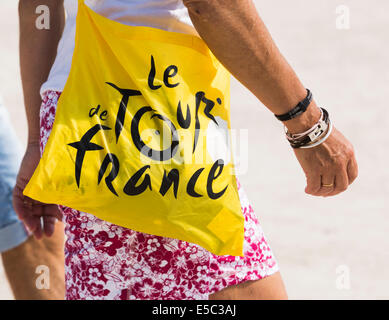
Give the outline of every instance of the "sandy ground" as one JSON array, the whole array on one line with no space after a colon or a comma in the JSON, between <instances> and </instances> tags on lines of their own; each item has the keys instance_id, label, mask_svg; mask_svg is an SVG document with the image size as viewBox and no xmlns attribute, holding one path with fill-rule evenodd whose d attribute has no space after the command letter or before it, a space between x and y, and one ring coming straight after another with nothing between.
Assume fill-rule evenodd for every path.
<instances>
[{"instance_id":1,"label":"sandy ground","mask_svg":"<svg viewBox=\"0 0 389 320\"><path fill-rule=\"evenodd\" d=\"M302 79L305 85L313 90L317 102L329 110L336 125L354 144L359 162L360 174L358 181L344 194L330 199L314 198L304 194L305 180L302 171L283 137L282 128L268 111L238 82L233 82L232 103L233 128L249 129L248 171L241 175L241 180L256 211L279 262L290 298L301 299L389 299L389 278L387 269L389 262L388 238L389 219L384 215L388 212L389 172L385 164L389 155L387 130L389 122L388 100L389 66L388 58L389 2L378 0L332 0L320 1L290 0L257 1L256 6L282 51ZM18 53L17 0L1 0L0 5L1 18L0 23L0 89L21 139L25 142L26 132L18 66ZM340 30L336 28L336 8L340 5L347 5L350 11L350 30ZM0 299L13 299L4 275L0 267ZM341 275L349 276L350 286L338 286Z\"/></svg>"}]
</instances>

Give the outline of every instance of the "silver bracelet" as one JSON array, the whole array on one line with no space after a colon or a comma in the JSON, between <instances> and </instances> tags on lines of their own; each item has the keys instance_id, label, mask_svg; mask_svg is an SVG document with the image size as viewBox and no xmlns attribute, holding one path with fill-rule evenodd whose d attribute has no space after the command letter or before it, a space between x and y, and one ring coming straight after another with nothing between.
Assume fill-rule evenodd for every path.
<instances>
[{"instance_id":1,"label":"silver bracelet","mask_svg":"<svg viewBox=\"0 0 389 320\"><path fill-rule=\"evenodd\" d=\"M294 148L312 148L324 142L332 132L332 125L329 116L328 112L324 108L320 108L321 112L321 116L317 123L303 133L291 134L286 130L285 131L286 137L290 144Z\"/></svg>"},{"instance_id":2,"label":"silver bracelet","mask_svg":"<svg viewBox=\"0 0 389 320\"><path fill-rule=\"evenodd\" d=\"M301 148L306 149L315 147L321 144L326 141L331 134L333 129L333 126L331 121L329 119L329 123L327 132L324 137L317 141L311 144L306 145L299 147Z\"/></svg>"}]
</instances>

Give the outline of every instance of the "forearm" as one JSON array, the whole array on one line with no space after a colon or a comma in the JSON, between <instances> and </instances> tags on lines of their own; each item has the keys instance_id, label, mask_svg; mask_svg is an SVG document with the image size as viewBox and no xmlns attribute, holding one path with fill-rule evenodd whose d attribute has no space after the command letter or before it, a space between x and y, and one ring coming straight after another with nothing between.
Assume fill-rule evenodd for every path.
<instances>
[{"instance_id":1,"label":"forearm","mask_svg":"<svg viewBox=\"0 0 389 320\"><path fill-rule=\"evenodd\" d=\"M63 31L65 18L64 14L63 1L57 0L19 0L19 23L20 37L19 41L21 77L28 125L28 143L34 143L39 141L39 111L41 103L41 99L39 91L42 84L47 78L56 55L57 46ZM38 16L35 12L38 5L47 5L50 10L50 30L36 28L35 23Z\"/></svg>"},{"instance_id":2,"label":"forearm","mask_svg":"<svg viewBox=\"0 0 389 320\"><path fill-rule=\"evenodd\" d=\"M282 114L289 111L307 95L306 90L293 70L279 51L271 37L266 27L259 16L252 1L248 0L183 0L187 7L192 21L199 34L222 64L269 109L276 114ZM320 112L314 101L308 111L301 116L285 123L291 131L306 130L320 117Z\"/></svg>"}]
</instances>

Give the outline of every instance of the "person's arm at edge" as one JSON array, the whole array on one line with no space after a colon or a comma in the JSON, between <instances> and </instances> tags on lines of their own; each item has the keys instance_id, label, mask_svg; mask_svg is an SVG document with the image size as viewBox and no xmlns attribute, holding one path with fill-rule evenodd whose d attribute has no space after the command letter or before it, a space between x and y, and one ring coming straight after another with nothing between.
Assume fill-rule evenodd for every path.
<instances>
[{"instance_id":1,"label":"person's arm at edge","mask_svg":"<svg viewBox=\"0 0 389 320\"><path fill-rule=\"evenodd\" d=\"M25 108L28 124L28 143L39 143L39 134L40 130L39 121L39 111L41 103L40 88L47 78L57 53L57 46L63 31L65 15L64 15L63 0L19 0L19 19L20 37L19 42L20 66ZM46 5L49 9L50 28L48 30L44 29L38 29L36 26L36 20L38 16L35 11L39 5Z\"/></svg>"},{"instance_id":2,"label":"person's arm at edge","mask_svg":"<svg viewBox=\"0 0 389 320\"><path fill-rule=\"evenodd\" d=\"M289 111L306 96L306 90L291 67L286 61L276 46L251 0L183 0L194 26L201 37L221 63L270 110L276 114L282 114ZM347 186L353 182L357 175L357 166L352 146L343 136L340 132L335 129L329 139L323 144L316 148L295 150L296 155L307 177L307 185L306 192L315 195L328 196L337 194L347 189ZM283 122L291 133L303 132L316 123L320 116L320 111L314 100L305 113L294 119ZM321 184L334 182L334 188L324 189Z\"/></svg>"},{"instance_id":3,"label":"person's arm at edge","mask_svg":"<svg viewBox=\"0 0 389 320\"><path fill-rule=\"evenodd\" d=\"M27 117L28 129L28 141L26 151L20 167L15 188L13 194L13 201L15 209L20 219L21 218L38 239L42 236L43 232L49 236L54 232L54 227L56 218L61 219L61 215L56 205L47 205L36 202L24 196L23 191L38 164L40 157L39 145L40 131L40 108L41 104L40 87L46 81L51 68L57 53L57 47L63 31L65 19L65 14L63 4L63 0L20 0L18 9L19 11L19 28L20 36L19 43L20 67L25 109ZM36 20L39 16L36 12L36 8L41 5L46 5L49 9L50 26L48 30L44 29L38 29L36 26ZM43 216L44 226L44 230L42 230L40 217Z\"/></svg>"}]
</instances>

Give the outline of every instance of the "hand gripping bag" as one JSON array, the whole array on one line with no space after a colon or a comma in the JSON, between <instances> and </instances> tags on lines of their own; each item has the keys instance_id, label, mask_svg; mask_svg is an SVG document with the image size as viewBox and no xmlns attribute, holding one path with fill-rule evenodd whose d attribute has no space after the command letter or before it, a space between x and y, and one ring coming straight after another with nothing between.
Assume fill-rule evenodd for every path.
<instances>
[{"instance_id":1,"label":"hand gripping bag","mask_svg":"<svg viewBox=\"0 0 389 320\"><path fill-rule=\"evenodd\" d=\"M58 104L53 128L38 166L24 191L25 195L42 202L59 204L92 214L106 221L141 232L188 241L199 245L217 255L243 256L244 220L239 199L230 143L230 74L212 54L204 42L197 36L166 31L154 28L128 26L108 19L98 14L79 1L75 45L70 74Z\"/></svg>"}]
</instances>

